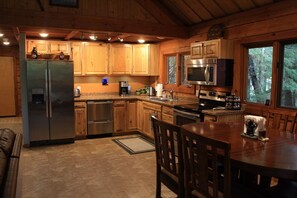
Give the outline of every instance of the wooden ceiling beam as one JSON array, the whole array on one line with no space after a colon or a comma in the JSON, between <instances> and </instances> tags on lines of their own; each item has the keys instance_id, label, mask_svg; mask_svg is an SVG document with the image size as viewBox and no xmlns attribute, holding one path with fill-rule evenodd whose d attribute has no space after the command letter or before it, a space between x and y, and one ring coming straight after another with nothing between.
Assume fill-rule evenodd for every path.
<instances>
[{"instance_id":1,"label":"wooden ceiling beam","mask_svg":"<svg viewBox=\"0 0 297 198\"><path fill-rule=\"evenodd\" d=\"M70 32L65 36L64 40L69 40L79 33L79 31L75 30Z\"/></svg>"},{"instance_id":2,"label":"wooden ceiling beam","mask_svg":"<svg viewBox=\"0 0 297 198\"><path fill-rule=\"evenodd\" d=\"M20 32L18 27L12 27L12 29L14 36L18 42L19 38Z\"/></svg>"},{"instance_id":3,"label":"wooden ceiling beam","mask_svg":"<svg viewBox=\"0 0 297 198\"><path fill-rule=\"evenodd\" d=\"M176 16L163 5L161 4L159 0L136 0L139 5L143 8L151 15L161 24L183 25L184 25L178 18L177 16Z\"/></svg>"},{"instance_id":4,"label":"wooden ceiling beam","mask_svg":"<svg viewBox=\"0 0 297 198\"><path fill-rule=\"evenodd\" d=\"M297 1L295 0L288 0L284 1L281 1L273 4L269 4L258 8L242 12L228 16L202 23L192 26L189 31L190 31L190 36L197 35L202 33L206 33L212 25L219 24L221 23L225 25L226 28L231 28L245 24L253 23L259 21L264 21L272 17L281 17L285 15L296 13L297 9Z\"/></svg>"},{"instance_id":5,"label":"wooden ceiling beam","mask_svg":"<svg viewBox=\"0 0 297 198\"><path fill-rule=\"evenodd\" d=\"M0 25L27 26L31 27L52 28L56 28L83 31L96 31L115 32L135 34L141 34L159 36L174 38L189 38L188 28L183 26L171 25L167 25L154 23L143 21L134 21L122 19L96 17L88 16L84 16L75 14L34 11L29 12L25 10L21 9L14 9L0 8Z\"/></svg>"}]
</instances>

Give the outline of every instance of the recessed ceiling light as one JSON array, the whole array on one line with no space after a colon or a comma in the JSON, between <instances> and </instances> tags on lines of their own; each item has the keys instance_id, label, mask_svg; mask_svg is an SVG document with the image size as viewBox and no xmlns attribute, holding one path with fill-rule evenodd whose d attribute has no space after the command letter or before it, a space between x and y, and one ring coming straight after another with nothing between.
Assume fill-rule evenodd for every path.
<instances>
[{"instance_id":1,"label":"recessed ceiling light","mask_svg":"<svg viewBox=\"0 0 297 198\"><path fill-rule=\"evenodd\" d=\"M48 33L40 33L40 36L44 38L47 37L48 37Z\"/></svg>"},{"instance_id":2,"label":"recessed ceiling light","mask_svg":"<svg viewBox=\"0 0 297 198\"><path fill-rule=\"evenodd\" d=\"M10 43L6 37L4 40L3 38L3 44L6 45L10 45Z\"/></svg>"},{"instance_id":3,"label":"recessed ceiling light","mask_svg":"<svg viewBox=\"0 0 297 198\"><path fill-rule=\"evenodd\" d=\"M2 33L0 33L0 37L3 37L5 35Z\"/></svg>"},{"instance_id":4,"label":"recessed ceiling light","mask_svg":"<svg viewBox=\"0 0 297 198\"><path fill-rule=\"evenodd\" d=\"M91 35L88 37L92 40L97 40L97 36L93 35Z\"/></svg>"},{"instance_id":5,"label":"recessed ceiling light","mask_svg":"<svg viewBox=\"0 0 297 198\"><path fill-rule=\"evenodd\" d=\"M118 40L121 42L123 42L124 39L119 37L118 36Z\"/></svg>"},{"instance_id":6,"label":"recessed ceiling light","mask_svg":"<svg viewBox=\"0 0 297 198\"><path fill-rule=\"evenodd\" d=\"M143 39L138 39L138 42L141 43L145 43L145 40Z\"/></svg>"}]
</instances>

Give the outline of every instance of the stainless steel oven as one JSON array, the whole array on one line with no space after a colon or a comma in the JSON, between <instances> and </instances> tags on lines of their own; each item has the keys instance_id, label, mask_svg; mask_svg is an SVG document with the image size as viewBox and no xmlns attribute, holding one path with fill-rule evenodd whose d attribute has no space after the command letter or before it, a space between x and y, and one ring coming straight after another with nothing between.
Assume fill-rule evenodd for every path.
<instances>
[{"instance_id":1,"label":"stainless steel oven","mask_svg":"<svg viewBox=\"0 0 297 198\"><path fill-rule=\"evenodd\" d=\"M187 112L183 110L174 109L174 124L177 125L181 126L182 125L192 123L198 123L203 121L203 115L204 114L200 113Z\"/></svg>"},{"instance_id":2,"label":"stainless steel oven","mask_svg":"<svg viewBox=\"0 0 297 198\"><path fill-rule=\"evenodd\" d=\"M203 122L204 120L204 115L203 110L220 108L221 109L225 107L226 103L226 96L230 93L225 92L221 92L204 90L200 90L198 95L199 101L198 103L190 104L186 104L178 105L174 106L174 124L178 125L182 125L192 123L196 123Z\"/></svg>"}]
</instances>

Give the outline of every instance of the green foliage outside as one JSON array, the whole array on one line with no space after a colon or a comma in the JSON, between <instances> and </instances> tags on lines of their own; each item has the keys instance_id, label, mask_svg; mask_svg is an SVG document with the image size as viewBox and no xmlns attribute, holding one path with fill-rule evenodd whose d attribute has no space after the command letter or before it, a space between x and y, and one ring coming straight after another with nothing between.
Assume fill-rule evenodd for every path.
<instances>
[{"instance_id":1,"label":"green foliage outside","mask_svg":"<svg viewBox=\"0 0 297 198\"><path fill-rule=\"evenodd\" d=\"M286 107L288 107L297 108L297 79L297 44L286 44L284 47L284 65L282 81L281 92L281 101L280 105Z\"/></svg>"},{"instance_id":2,"label":"green foliage outside","mask_svg":"<svg viewBox=\"0 0 297 198\"><path fill-rule=\"evenodd\" d=\"M261 47L259 48L250 48L248 51L249 58L248 61L248 78L247 101L249 102L260 103L264 104L266 100L270 100L271 94L271 88L272 66L273 48L271 47Z\"/></svg>"},{"instance_id":3,"label":"green foliage outside","mask_svg":"<svg viewBox=\"0 0 297 198\"><path fill-rule=\"evenodd\" d=\"M167 61L168 77L168 84L176 84L176 56L170 56L168 58L167 56Z\"/></svg>"}]
</instances>

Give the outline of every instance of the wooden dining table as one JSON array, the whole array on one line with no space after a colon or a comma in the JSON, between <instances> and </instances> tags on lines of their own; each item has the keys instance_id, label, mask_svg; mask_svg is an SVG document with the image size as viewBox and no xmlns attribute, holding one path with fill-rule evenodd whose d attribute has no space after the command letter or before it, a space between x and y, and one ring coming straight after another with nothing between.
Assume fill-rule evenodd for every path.
<instances>
[{"instance_id":1,"label":"wooden dining table","mask_svg":"<svg viewBox=\"0 0 297 198\"><path fill-rule=\"evenodd\" d=\"M286 179L290 179L297 180L297 139L296 135L291 133L268 128L265 135L270 139L267 141L263 141L243 136L242 135L244 128L244 123L219 123L215 122L213 123L195 123L183 125L182 129L192 133L202 135L211 138L231 143L230 157L232 166L236 167L242 170L263 175Z\"/></svg>"}]
</instances>

